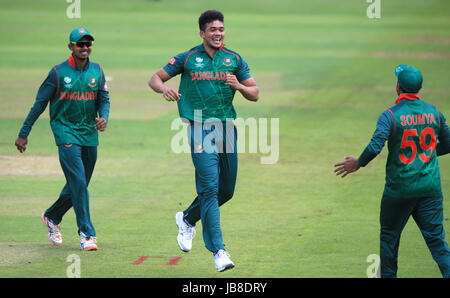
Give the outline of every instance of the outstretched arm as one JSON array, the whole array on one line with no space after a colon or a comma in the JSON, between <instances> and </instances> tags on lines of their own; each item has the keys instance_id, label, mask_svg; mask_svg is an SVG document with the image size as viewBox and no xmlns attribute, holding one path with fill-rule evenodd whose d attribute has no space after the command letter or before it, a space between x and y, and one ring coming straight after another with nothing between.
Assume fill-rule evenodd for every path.
<instances>
[{"instance_id":1,"label":"outstretched arm","mask_svg":"<svg viewBox=\"0 0 450 298\"><path fill-rule=\"evenodd\" d=\"M388 110L381 114L378 120L376 129L369 144L362 153L359 158L354 157L350 156L345 157L345 160L341 162L334 165L335 169L334 171L337 176L342 175L342 178L353 172L356 172L360 167L364 167L366 165L374 158L380 153L384 145L387 140L394 132L395 123L393 118L389 110Z\"/></svg>"},{"instance_id":2,"label":"outstretched arm","mask_svg":"<svg viewBox=\"0 0 450 298\"><path fill-rule=\"evenodd\" d=\"M334 172L335 172L337 176L342 175L342 179L350 173L355 172L359 170L360 166L357 158L352 156L347 156L344 161L339 163L335 164L335 168Z\"/></svg>"}]
</instances>

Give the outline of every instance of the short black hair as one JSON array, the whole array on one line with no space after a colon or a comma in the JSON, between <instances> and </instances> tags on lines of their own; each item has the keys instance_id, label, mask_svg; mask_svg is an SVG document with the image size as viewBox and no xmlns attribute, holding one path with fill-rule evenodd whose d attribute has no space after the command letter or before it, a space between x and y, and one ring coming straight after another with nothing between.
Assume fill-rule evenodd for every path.
<instances>
[{"instance_id":1,"label":"short black hair","mask_svg":"<svg viewBox=\"0 0 450 298\"><path fill-rule=\"evenodd\" d=\"M199 27L201 31L205 31L206 27L206 24L210 23L214 21L218 20L223 23L224 21L224 16L220 11L214 10L208 10L206 11L200 15L198 22L199 22Z\"/></svg>"}]
</instances>

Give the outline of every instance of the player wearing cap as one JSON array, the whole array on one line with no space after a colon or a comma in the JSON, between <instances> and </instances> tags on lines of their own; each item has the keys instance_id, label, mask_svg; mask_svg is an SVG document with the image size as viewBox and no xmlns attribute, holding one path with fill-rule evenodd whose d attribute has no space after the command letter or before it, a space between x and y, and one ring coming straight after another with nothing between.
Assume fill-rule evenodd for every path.
<instances>
[{"instance_id":1,"label":"player wearing cap","mask_svg":"<svg viewBox=\"0 0 450 298\"><path fill-rule=\"evenodd\" d=\"M77 28L71 32L68 46L72 53L68 60L53 67L39 89L35 102L26 118L15 142L17 148L22 154L26 149L29 135L34 123L50 103L50 123L58 150L60 163L66 179L66 183L57 201L40 216L48 229L48 238L54 246L62 245L62 237L59 225L65 213L73 206L75 212L80 240L80 249L87 251L98 249L96 242L96 233L90 218L88 185L97 159L98 132L106 129L110 109L109 96L103 71L99 64L90 62L89 58L92 48L93 36L84 28Z\"/></svg>"},{"instance_id":2,"label":"player wearing cap","mask_svg":"<svg viewBox=\"0 0 450 298\"><path fill-rule=\"evenodd\" d=\"M394 70L397 77L397 89L398 97L394 106L383 112L379 118L374 134L369 144L358 158L352 157L346 157L344 161L336 164L335 173L343 177L365 166L380 153L387 140L389 152L386 165L386 178L380 213L380 261L381 277L396 277L398 251L401 233L411 214L420 229L432 256L438 265L443 277L450 277L450 251L445 240L445 233L443 225L443 198L438 160L436 157L450 152L450 133L445 116L432 105L420 99L418 93L422 86L422 76L419 70L407 65L400 65Z\"/></svg>"},{"instance_id":3,"label":"player wearing cap","mask_svg":"<svg viewBox=\"0 0 450 298\"><path fill-rule=\"evenodd\" d=\"M225 36L224 19L223 14L217 11L206 11L199 18L200 35L203 40L202 44L176 56L165 66L155 73L151 78L149 82L150 87L155 91L162 94L167 101L177 101L180 117L190 122L189 133L191 148L191 155L195 169L197 197L187 209L176 214L176 223L179 229L177 239L179 247L186 252L192 248L192 239L195 234L195 224L201 219L203 232L203 238L206 248L213 253L216 267L219 272L235 267L224 247L220 222L219 206L230 200L233 195L236 181L237 167L237 162L236 130L232 121L237 116L232 103L236 89L247 99L251 101L257 101L259 92L258 88L249 71L248 65L239 54L226 48L223 42ZM178 92L163 83L177 74L181 74L180 87Z\"/></svg>"}]
</instances>

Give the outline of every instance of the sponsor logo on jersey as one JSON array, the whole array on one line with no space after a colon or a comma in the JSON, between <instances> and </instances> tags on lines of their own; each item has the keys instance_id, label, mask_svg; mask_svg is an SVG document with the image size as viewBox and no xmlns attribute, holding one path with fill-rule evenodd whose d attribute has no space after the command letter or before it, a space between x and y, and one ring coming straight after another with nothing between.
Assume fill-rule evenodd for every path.
<instances>
[{"instance_id":1,"label":"sponsor logo on jersey","mask_svg":"<svg viewBox=\"0 0 450 298\"><path fill-rule=\"evenodd\" d=\"M176 61L174 57L172 57L172 58L169 62L170 65L174 65Z\"/></svg>"},{"instance_id":2,"label":"sponsor logo on jersey","mask_svg":"<svg viewBox=\"0 0 450 298\"><path fill-rule=\"evenodd\" d=\"M65 88L71 88L72 86L72 84L70 84L72 80L71 78L66 76L63 80L64 80L65 84L64 83Z\"/></svg>"},{"instance_id":3,"label":"sponsor logo on jersey","mask_svg":"<svg viewBox=\"0 0 450 298\"><path fill-rule=\"evenodd\" d=\"M195 66L200 68L204 66L203 62L203 58L199 57L196 57L196 62Z\"/></svg>"},{"instance_id":4,"label":"sponsor logo on jersey","mask_svg":"<svg viewBox=\"0 0 450 298\"><path fill-rule=\"evenodd\" d=\"M191 80L226 80L226 75L228 74L232 74L232 72L216 71L217 72L211 71L205 71L203 72L191 72Z\"/></svg>"}]
</instances>

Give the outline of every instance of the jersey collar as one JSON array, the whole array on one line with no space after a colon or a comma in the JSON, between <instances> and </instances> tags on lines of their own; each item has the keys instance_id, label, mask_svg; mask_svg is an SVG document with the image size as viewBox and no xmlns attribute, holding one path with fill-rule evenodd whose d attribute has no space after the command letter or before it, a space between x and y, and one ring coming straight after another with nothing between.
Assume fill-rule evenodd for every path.
<instances>
[{"instance_id":1,"label":"jersey collar","mask_svg":"<svg viewBox=\"0 0 450 298\"><path fill-rule=\"evenodd\" d=\"M80 70L80 69L76 63L72 55L68 58L68 62L70 66L76 69ZM89 64L90 62L88 57L88 61L85 66L83 70L87 70L89 68Z\"/></svg>"},{"instance_id":2,"label":"jersey collar","mask_svg":"<svg viewBox=\"0 0 450 298\"><path fill-rule=\"evenodd\" d=\"M396 104L397 104L403 100L412 100L419 99L419 97L418 93L404 93L400 94L395 103Z\"/></svg>"},{"instance_id":3,"label":"jersey collar","mask_svg":"<svg viewBox=\"0 0 450 298\"><path fill-rule=\"evenodd\" d=\"M198 47L200 51L202 51L206 52L205 48L203 43L198 46ZM225 45L223 42L222 45L217 49L218 51L222 50L225 46Z\"/></svg>"}]
</instances>

